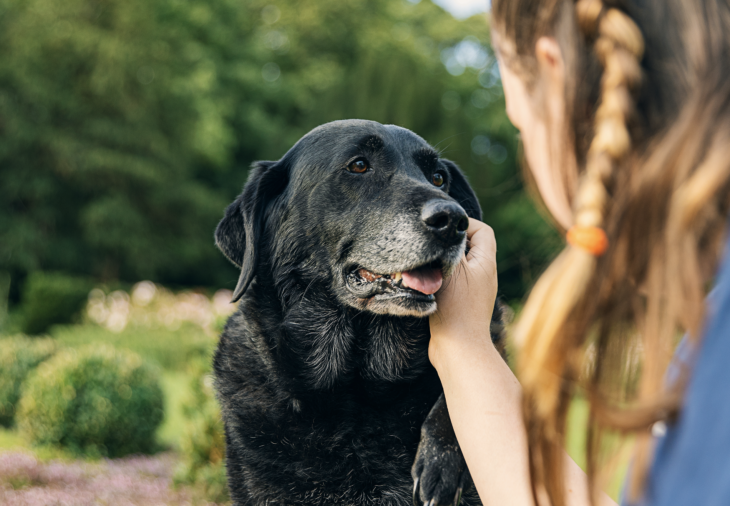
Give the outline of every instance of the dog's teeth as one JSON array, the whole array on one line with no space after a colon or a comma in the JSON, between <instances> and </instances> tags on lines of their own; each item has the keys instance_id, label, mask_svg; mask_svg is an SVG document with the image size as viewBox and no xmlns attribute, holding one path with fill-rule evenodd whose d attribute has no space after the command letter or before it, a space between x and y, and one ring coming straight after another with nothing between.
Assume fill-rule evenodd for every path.
<instances>
[{"instance_id":1,"label":"dog's teeth","mask_svg":"<svg viewBox=\"0 0 730 506\"><path fill-rule=\"evenodd\" d=\"M393 280L397 282L401 280L402 278L402 274L401 272L397 272L393 274L392 273L391 277Z\"/></svg>"},{"instance_id":2,"label":"dog's teeth","mask_svg":"<svg viewBox=\"0 0 730 506\"><path fill-rule=\"evenodd\" d=\"M361 278L365 280L367 282L372 282L376 280L377 279L381 278L381 276L373 273L363 268L361 268L358 272Z\"/></svg>"}]
</instances>

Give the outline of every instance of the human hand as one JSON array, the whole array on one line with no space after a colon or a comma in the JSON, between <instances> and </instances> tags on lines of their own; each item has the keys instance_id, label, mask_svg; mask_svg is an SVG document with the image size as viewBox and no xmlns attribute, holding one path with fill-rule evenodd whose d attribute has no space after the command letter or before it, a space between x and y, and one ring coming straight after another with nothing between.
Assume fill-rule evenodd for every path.
<instances>
[{"instance_id":1,"label":"human hand","mask_svg":"<svg viewBox=\"0 0 730 506\"><path fill-rule=\"evenodd\" d=\"M454 347L464 347L486 345L492 346L489 331L497 289L496 243L493 231L489 226L477 220L470 218L467 233L470 249L452 276L446 280L436 295L438 310L429 317L431 333L429 356L435 367L439 370L439 360Z\"/></svg>"}]
</instances>

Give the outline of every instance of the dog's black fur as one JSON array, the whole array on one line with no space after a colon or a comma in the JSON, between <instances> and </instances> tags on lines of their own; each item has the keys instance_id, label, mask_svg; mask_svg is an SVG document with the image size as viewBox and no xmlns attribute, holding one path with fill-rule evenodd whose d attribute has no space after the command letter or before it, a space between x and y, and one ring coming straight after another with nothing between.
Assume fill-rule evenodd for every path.
<instances>
[{"instance_id":1,"label":"dog's black fur","mask_svg":"<svg viewBox=\"0 0 730 506\"><path fill-rule=\"evenodd\" d=\"M463 213L479 219L482 214L476 197L455 163L442 159L424 140L406 129L353 119L326 124L305 135L280 161L255 163L242 194L229 206L216 232L216 244L242 271L233 299L240 299L239 309L226 324L214 360L217 390L226 430L228 480L235 505L409 505L416 480L416 498L436 504L453 504L470 480L447 415L439 379L428 359L428 314L437 308L432 298L381 279L369 283L358 277L358 267L382 274L410 270L428 264L442 269L446 277L454 272L465 248ZM427 205L447 208L448 223L440 228L425 224ZM354 161L363 161L369 169L362 174L347 170ZM480 504L473 491L465 493L462 505ZM446 180L441 188L433 185L435 171ZM498 324L501 314L496 308L494 320Z\"/></svg>"}]
</instances>

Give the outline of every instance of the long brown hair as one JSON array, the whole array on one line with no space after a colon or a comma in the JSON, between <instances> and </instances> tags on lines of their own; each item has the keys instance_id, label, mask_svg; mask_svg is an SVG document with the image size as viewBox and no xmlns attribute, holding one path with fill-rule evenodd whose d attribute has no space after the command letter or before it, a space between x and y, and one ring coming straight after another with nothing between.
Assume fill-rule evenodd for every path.
<instances>
[{"instance_id":1,"label":"long brown hair","mask_svg":"<svg viewBox=\"0 0 730 506\"><path fill-rule=\"evenodd\" d=\"M564 505L563 476L563 446L567 412L573 396L581 390L591 403L587 448L588 473L595 503L595 482L607 430L636 434L636 449L631 495L639 493L650 459L650 426L674 415L681 409L683 381L666 388L662 379L678 335L686 331L696 343L701 338L704 294L718 263L730 207L730 6L724 0L492 0L492 27L506 43L506 64L514 67L529 86L537 86L534 46L540 36L553 36L560 43L571 79L566 91L569 145L575 147L580 168L579 185L572 203L576 225L602 228L610 239L607 251L599 258L575 246L567 246L534 286L516 328L516 337L522 344L517 367L524 391L524 415L528 436L533 490L545 489L554 506Z\"/></svg>"}]
</instances>

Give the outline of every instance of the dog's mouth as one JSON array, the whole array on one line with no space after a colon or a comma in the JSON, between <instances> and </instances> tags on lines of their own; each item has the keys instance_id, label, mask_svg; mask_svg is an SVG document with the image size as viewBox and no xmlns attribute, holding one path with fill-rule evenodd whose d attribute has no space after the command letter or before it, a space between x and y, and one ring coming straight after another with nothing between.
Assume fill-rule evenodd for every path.
<instances>
[{"instance_id":1,"label":"dog's mouth","mask_svg":"<svg viewBox=\"0 0 730 506\"><path fill-rule=\"evenodd\" d=\"M426 264L405 270L389 273L377 273L360 266L356 266L350 270L347 279L348 288L359 298L368 298L376 296L386 296L381 298L405 297L424 302L431 302L435 300L434 294L438 291L442 284L444 276L444 266L442 260L436 260Z\"/></svg>"}]
</instances>

